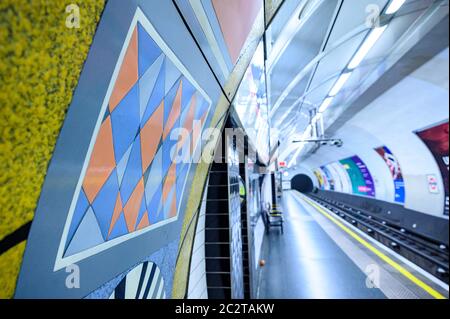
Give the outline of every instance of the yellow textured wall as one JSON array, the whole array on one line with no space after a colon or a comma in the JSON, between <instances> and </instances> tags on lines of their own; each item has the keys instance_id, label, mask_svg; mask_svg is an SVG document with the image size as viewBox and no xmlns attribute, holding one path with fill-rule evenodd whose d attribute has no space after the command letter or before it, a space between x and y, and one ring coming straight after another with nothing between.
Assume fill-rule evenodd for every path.
<instances>
[{"instance_id":1,"label":"yellow textured wall","mask_svg":"<svg viewBox=\"0 0 450 319\"><path fill-rule=\"evenodd\" d=\"M0 200L0 240L24 224L32 219L49 162L61 127L82 67L87 55L96 27L105 4L105 0L82 0L78 1L46 0L0 0ZM0 256L0 298L10 298L13 294L25 243L21 243ZM80 10L80 28L66 28L66 6L73 3L78 5Z\"/></svg>"}]
</instances>

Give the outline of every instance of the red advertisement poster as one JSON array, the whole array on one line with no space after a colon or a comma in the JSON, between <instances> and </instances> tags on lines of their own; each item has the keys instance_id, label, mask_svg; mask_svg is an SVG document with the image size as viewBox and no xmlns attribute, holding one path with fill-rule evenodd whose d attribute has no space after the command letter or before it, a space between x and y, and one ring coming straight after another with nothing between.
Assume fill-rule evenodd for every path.
<instances>
[{"instance_id":1,"label":"red advertisement poster","mask_svg":"<svg viewBox=\"0 0 450 319\"><path fill-rule=\"evenodd\" d=\"M418 131L416 133L427 146L434 157L439 167L442 177L444 184L445 197L444 210L444 214L448 216L449 212L449 143L449 121L435 126Z\"/></svg>"}]
</instances>

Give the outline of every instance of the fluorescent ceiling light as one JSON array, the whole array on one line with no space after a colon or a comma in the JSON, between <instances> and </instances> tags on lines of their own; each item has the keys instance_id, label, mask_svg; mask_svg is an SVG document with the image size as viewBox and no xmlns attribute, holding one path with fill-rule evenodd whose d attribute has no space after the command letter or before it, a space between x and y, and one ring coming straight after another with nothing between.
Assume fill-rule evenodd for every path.
<instances>
[{"instance_id":1,"label":"fluorescent ceiling light","mask_svg":"<svg viewBox=\"0 0 450 319\"><path fill-rule=\"evenodd\" d=\"M387 25L381 27L373 29L369 35L365 40L363 44L352 59L348 66L349 69L354 69L359 66L359 65L374 45L385 30L387 26Z\"/></svg>"},{"instance_id":2,"label":"fluorescent ceiling light","mask_svg":"<svg viewBox=\"0 0 450 319\"><path fill-rule=\"evenodd\" d=\"M329 95L333 97L333 96L337 95L344 85L349 78L352 72L342 73L341 75L329 93Z\"/></svg>"},{"instance_id":3,"label":"fluorescent ceiling light","mask_svg":"<svg viewBox=\"0 0 450 319\"><path fill-rule=\"evenodd\" d=\"M322 113L328 108L331 103L333 99L333 97L327 97L323 102L319 108L318 112L321 113Z\"/></svg>"},{"instance_id":4,"label":"fluorescent ceiling light","mask_svg":"<svg viewBox=\"0 0 450 319\"><path fill-rule=\"evenodd\" d=\"M407 0L393 0L388 7L386 11L386 14L392 14L396 13L405 2Z\"/></svg>"}]
</instances>

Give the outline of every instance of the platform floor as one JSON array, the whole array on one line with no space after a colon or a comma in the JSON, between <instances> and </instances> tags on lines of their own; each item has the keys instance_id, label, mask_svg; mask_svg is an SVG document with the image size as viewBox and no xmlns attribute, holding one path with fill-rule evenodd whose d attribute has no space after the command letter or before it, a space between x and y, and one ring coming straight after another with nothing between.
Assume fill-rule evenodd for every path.
<instances>
[{"instance_id":1,"label":"platform floor","mask_svg":"<svg viewBox=\"0 0 450 319\"><path fill-rule=\"evenodd\" d=\"M361 245L307 202L301 194L295 191L285 191L282 200L283 213L285 217L284 235L277 229L271 229L264 239L261 256L266 260L266 265L261 268L259 282L258 298L339 299L429 298L433 298L430 294L410 281ZM433 284L429 283L434 289L438 290L448 299L448 292ZM408 269L421 280L428 281L423 277L412 269Z\"/></svg>"}]
</instances>

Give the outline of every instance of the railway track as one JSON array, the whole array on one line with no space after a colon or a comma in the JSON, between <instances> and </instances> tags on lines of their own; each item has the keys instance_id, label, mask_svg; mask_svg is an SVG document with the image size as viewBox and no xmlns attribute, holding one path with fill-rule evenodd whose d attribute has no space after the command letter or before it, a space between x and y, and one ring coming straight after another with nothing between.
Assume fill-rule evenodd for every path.
<instances>
[{"instance_id":1,"label":"railway track","mask_svg":"<svg viewBox=\"0 0 450 319\"><path fill-rule=\"evenodd\" d=\"M317 202L362 231L430 273L444 282L449 283L449 254L448 245L437 241L433 239L403 228L386 219L381 218L372 213L351 205L337 201L315 194L307 194L308 197Z\"/></svg>"}]
</instances>

